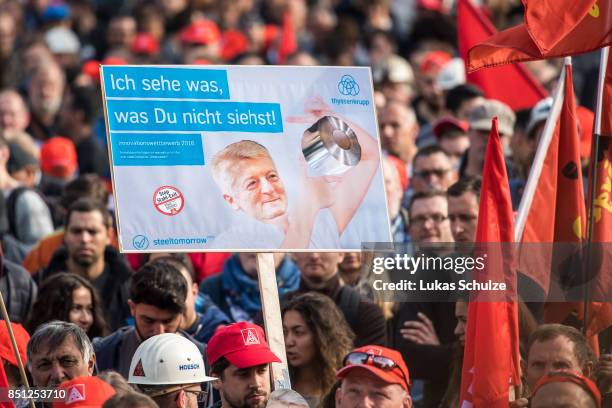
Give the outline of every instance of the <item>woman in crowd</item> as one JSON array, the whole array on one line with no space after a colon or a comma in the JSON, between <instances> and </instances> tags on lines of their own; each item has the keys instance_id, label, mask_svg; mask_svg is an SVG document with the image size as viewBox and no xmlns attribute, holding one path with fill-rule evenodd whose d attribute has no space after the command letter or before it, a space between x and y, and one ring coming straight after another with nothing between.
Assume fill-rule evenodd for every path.
<instances>
[{"instance_id":1,"label":"woman in crowd","mask_svg":"<svg viewBox=\"0 0 612 408\"><path fill-rule=\"evenodd\" d=\"M108 328L102 312L98 294L89 281L77 275L70 273L61 273L50 277L41 284L36 301L33 306L30 317L26 325L28 332L33 333L40 325L53 320L58 320L75 323L83 329L91 339L108 334Z\"/></svg>"},{"instance_id":2,"label":"woman in crowd","mask_svg":"<svg viewBox=\"0 0 612 408\"><path fill-rule=\"evenodd\" d=\"M326 296L316 293L306 293L290 299L282 309L283 326L287 356L293 389L305 397L311 408L317 407L322 399L329 391L336 381L335 372L342 364L343 357L352 349L354 335L334 302Z\"/></svg>"}]
</instances>

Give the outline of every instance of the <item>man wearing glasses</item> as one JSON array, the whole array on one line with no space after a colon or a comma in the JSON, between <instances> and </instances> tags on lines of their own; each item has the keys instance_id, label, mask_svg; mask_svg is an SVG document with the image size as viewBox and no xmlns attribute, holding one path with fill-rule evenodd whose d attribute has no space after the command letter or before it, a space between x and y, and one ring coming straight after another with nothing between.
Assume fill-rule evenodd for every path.
<instances>
[{"instance_id":1,"label":"man wearing glasses","mask_svg":"<svg viewBox=\"0 0 612 408\"><path fill-rule=\"evenodd\" d=\"M364 346L354 350L346 356L343 367L337 373L337 377L342 380L341 387L335 392L336 408L352 408L356 407L371 408L412 408L412 401L409 394L410 385L408 369L401 355L398 351L379 346Z\"/></svg>"},{"instance_id":2,"label":"man wearing glasses","mask_svg":"<svg viewBox=\"0 0 612 408\"><path fill-rule=\"evenodd\" d=\"M408 208L409 216L409 223L408 230L414 243L452 243L453 239L448 218L448 204L445 191L433 190L432 191L417 193L413 196Z\"/></svg>"},{"instance_id":3,"label":"man wearing glasses","mask_svg":"<svg viewBox=\"0 0 612 408\"><path fill-rule=\"evenodd\" d=\"M206 375L204 361L199 349L189 340L179 335L171 333L166 333L153 336L140 344L131 361L128 382L137 385L140 391L152 398L160 408L196 408L205 404L209 395L203 388L203 384L216 379ZM210 388L206 384L205 389Z\"/></svg>"}]
</instances>

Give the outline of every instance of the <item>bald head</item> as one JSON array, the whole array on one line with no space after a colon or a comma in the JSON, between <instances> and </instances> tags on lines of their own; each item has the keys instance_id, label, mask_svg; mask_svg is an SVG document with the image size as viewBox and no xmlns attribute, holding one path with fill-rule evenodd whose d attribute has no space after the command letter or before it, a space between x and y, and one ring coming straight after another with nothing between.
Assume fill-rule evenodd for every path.
<instances>
[{"instance_id":1,"label":"bald head","mask_svg":"<svg viewBox=\"0 0 612 408\"><path fill-rule=\"evenodd\" d=\"M577 384L569 382L554 382L543 385L534 395L531 402L531 408L566 408L570 407L583 408L597 408L597 405L593 397L583 388Z\"/></svg>"},{"instance_id":2,"label":"bald head","mask_svg":"<svg viewBox=\"0 0 612 408\"><path fill-rule=\"evenodd\" d=\"M381 141L383 148L403 161L407 163L411 163L416 152L416 139L419 129L414 111L408 106L395 101L390 101L382 110L379 115L379 122Z\"/></svg>"}]
</instances>

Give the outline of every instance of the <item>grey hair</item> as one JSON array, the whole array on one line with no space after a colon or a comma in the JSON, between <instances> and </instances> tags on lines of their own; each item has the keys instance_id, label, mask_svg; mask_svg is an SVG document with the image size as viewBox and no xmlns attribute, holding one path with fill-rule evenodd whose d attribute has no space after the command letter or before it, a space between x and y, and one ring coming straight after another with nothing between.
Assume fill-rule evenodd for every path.
<instances>
[{"instance_id":1,"label":"grey hair","mask_svg":"<svg viewBox=\"0 0 612 408\"><path fill-rule=\"evenodd\" d=\"M280 389L282 390L277 390L271 393L268 403L269 404L272 402L279 402L287 404L295 404L299 406L307 407L309 406L306 400L300 394L293 390L289 389Z\"/></svg>"},{"instance_id":2,"label":"grey hair","mask_svg":"<svg viewBox=\"0 0 612 408\"><path fill-rule=\"evenodd\" d=\"M39 326L30 339L27 346L28 366L32 360L32 355L39 352L44 348L48 350L55 349L61 345L67 337L71 337L79 350L85 362L88 363L94 354L93 346L86 333L76 324L63 321L55 320Z\"/></svg>"}]
</instances>

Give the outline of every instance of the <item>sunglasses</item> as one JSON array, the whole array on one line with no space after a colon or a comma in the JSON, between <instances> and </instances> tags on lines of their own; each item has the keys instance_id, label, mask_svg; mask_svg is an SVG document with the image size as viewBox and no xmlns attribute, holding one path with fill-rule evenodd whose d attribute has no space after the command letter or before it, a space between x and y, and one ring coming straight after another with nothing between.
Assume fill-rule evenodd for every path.
<instances>
[{"instance_id":1,"label":"sunglasses","mask_svg":"<svg viewBox=\"0 0 612 408\"><path fill-rule=\"evenodd\" d=\"M345 358L343 362L343 366L356 365L371 365L385 371L390 371L397 368L401 374L404 381L407 387L410 388L410 384L406 375L400 366L393 360L387 357L370 354L362 352L350 352Z\"/></svg>"}]
</instances>

